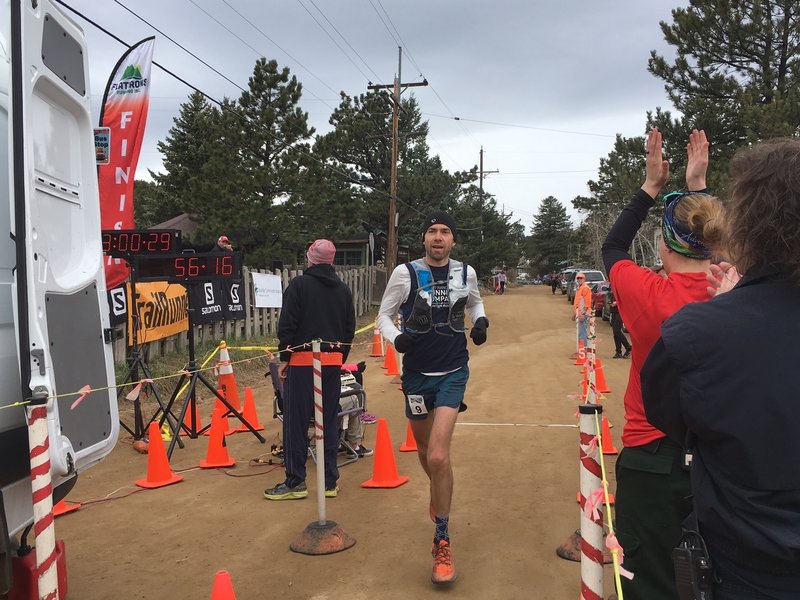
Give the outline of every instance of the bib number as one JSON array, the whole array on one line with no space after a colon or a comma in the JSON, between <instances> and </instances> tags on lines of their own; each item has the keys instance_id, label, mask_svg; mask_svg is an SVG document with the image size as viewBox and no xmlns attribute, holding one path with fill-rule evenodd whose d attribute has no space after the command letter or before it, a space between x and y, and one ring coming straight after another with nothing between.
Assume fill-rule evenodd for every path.
<instances>
[{"instance_id":1,"label":"bib number","mask_svg":"<svg viewBox=\"0 0 800 600\"><path fill-rule=\"evenodd\" d=\"M420 415L427 414L428 412L423 395L416 395L408 394L407 399L408 405L411 413L415 415Z\"/></svg>"}]
</instances>

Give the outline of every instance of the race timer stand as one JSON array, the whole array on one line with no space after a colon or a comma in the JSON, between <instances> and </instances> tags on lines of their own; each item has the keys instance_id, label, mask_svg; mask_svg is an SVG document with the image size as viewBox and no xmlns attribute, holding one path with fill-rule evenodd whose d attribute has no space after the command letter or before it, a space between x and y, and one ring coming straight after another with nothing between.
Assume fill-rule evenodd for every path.
<instances>
[{"instance_id":1,"label":"race timer stand","mask_svg":"<svg viewBox=\"0 0 800 600\"><path fill-rule=\"evenodd\" d=\"M136 297L136 257L142 255L173 252L181 246L181 232L177 230L103 230L102 235L103 252L108 256L124 260L130 269L131 305L127 308L130 312L132 329L130 337L131 342L126 359L128 372L120 387L118 399L123 395L129 383L140 384L140 371L146 380L152 380L152 374L145 360L143 351L139 344L138 334L140 319ZM148 427L165 408L157 389L150 381L142 384L141 390L134 400L133 429L120 419L120 426L130 433L136 441L145 438ZM141 396L144 391L156 398L159 407L150 419L145 423L142 415ZM170 418L170 426L174 428L178 426Z\"/></svg>"},{"instance_id":2,"label":"race timer stand","mask_svg":"<svg viewBox=\"0 0 800 600\"><path fill-rule=\"evenodd\" d=\"M170 428L174 430L177 428L177 422L169 415L156 387L151 381L143 383L140 391L133 401L134 407L134 424L132 429L120 419L120 425L132 435L135 441L145 438L149 425L163 412L169 419ZM133 326L131 334L131 343L126 361L128 368L128 372L120 387L122 388L118 395L118 399L124 394L129 383L136 384L140 382L140 370L146 380L153 380L152 374L145 360L143 350L139 344L138 333L140 317L136 300L136 271L133 260L129 260L130 269L131 301L131 322ZM142 414L141 396L145 391L156 399L159 407L145 424ZM182 449L184 443L179 440Z\"/></svg>"},{"instance_id":3,"label":"race timer stand","mask_svg":"<svg viewBox=\"0 0 800 600\"><path fill-rule=\"evenodd\" d=\"M176 418L179 425L173 429L174 433L168 447L167 454L170 459L176 443L180 443L180 429L184 430L193 439L207 430L210 425L198 430L196 420L196 391L198 382L205 386L227 409L226 416L234 416L262 443L266 442L265 438L247 421L241 412L237 411L207 378L201 371L195 355L195 347L193 310L191 303L193 289L204 282L237 278L241 278L241 255L237 253L186 253L178 255L167 255L156 257L140 257L138 264L141 278L163 280L184 285L188 292L188 362L165 408L159 424L163 426L164 422L172 413L172 409L181 394L185 393L179 413ZM184 421L188 412L189 422Z\"/></svg>"}]
</instances>

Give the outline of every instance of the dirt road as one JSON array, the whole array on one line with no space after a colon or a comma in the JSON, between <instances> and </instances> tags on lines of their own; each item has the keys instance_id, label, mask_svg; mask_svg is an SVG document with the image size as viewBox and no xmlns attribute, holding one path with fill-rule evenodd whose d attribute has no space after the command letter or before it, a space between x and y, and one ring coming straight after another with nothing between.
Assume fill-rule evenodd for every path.
<instances>
[{"instance_id":1,"label":"dirt road","mask_svg":"<svg viewBox=\"0 0 800 600\"><path fill-rule=\"evenodd\" d=\"M566 298L544 286L529 286L484 298L491 325L488 343L476 349L470 342L471 378L467 393L468 411L461 415L453 441L455 488L450 530L459 581L448 590L435 589L430 582L432 524L428 516L428 482L413 453L394 452L400 474L410 475L410 482L396 489L363 489L359 484L371 477L374 456L341 468L340 496L327 502L327 515L357 539L355 547L336 555L312 557L289 552L288 545L316 516L313 470L309 475L310 498L297 501L271 502L262 498L263 489L283 480L283 469L264 474L268 467L248 467L248 460L266 453L280 431L278 421L272 419L272 388L265 385L254 390L268 444L262 445L250 434L240 433L228 438L229 451L239 462L230 472L191 470L184 473L184 482L161 489L138 492L120 499L91 504L56 520L56 534L66 542L69 574L69 598L74 600L191 599L209 598L216 570L230 571L238 599L388 600L440 598L517 600L575 599L580 591L580 564L559 559L553 550L578 526L578 437L575 400L568 397L578 391L581 373L568 359L576 342ZM144 476L147 458L134 452L129 443L122 441L107 459L81 476L69 499L77 502L134 492L133 481ZM387 419L395 451L406 436L401 392L382 371L376 359L368 358L371 334L360 335L352 358L368 360L365 376L369 412ZM610 327L598 319L599 352L612 391L604 405L617 447L621 447L622 397L630 361L612 359L613 345ZM185 450L176 449L171 463L174 470L191 469L205 455L207 438L188 440ZM365 444L373 448L376 426L368 425ZM606 594L613 590L611 570L606 567ZM605 458L612 481L614 456Z\"/></svg>"}]
</instances>

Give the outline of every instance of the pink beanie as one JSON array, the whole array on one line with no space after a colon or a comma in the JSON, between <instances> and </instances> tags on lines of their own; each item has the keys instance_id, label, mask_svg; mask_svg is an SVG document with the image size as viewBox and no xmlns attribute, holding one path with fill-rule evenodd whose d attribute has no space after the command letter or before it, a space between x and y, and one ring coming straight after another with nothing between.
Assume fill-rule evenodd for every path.
<instances>
[{"instance_id":1,"label":"pink beanie","mask_svg":"<svg viewBox=\"0 0 800 600\"><path fill-rule=\"evenodd\" d=\"M318 239L310 246L306 254L307 258L309 264L314 264L318 265L325 264L333 264L336 251L335 245L331 241L324 239Z\"/></svg>"}]
</instances>

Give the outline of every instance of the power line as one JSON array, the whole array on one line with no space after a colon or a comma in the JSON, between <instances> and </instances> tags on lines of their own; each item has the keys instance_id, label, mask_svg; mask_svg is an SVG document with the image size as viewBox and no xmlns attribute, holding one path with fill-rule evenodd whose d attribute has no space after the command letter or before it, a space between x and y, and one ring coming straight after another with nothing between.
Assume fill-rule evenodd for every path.
<instances>
[{"instance_id":1,"label":"power line","mask_svg":"<svg viewBox=\"0 0 800 600\"><path fill-rule=\"evenodd\" d=\"M397 34L396 39L390 30L390 34L395 40L400 39L399 45L403 47L403 52L410 60L415 67L419 72L419 76L426 79L421 68L414 59L407 44L405 44L397 28L394 24L390 16L381 2L381 0L376 0L381 8L392 27ZM429 83L429 87L445 109L452 115L455 116L453 112L433 85ZM476 146L481 146L462 123L461 126L462 130ZM387 29L388 27L373 3L373 6ZM369 1L372 5L372 0Z\"/></svg>"},{"instance_id":2,"label":"power line","mask_svg":"<svg viewBox=\"0 0 800 600\"><path fill-rule=\"evenodd\" d=\"M339 36L370 72L374 75L375 79L380 79L378 75L364 59L360 54L327 16L313 0L308 0Z\"/></svg>"},{"instance_id":3,"label":"power line","mask_svg":"<svg viewBox=\"0 0 800 600\"><path fill-rule=\"evenodd\" d=\"M297 59L268 36L260 29L227 2L227 0L221 0L243 20L262 35L266 39L298 65L321 83L325 87L334 94L338 94L337 90L335 90ZM263 54L211 14L200 6L193 0L189 0L189 2L224 29L256 53L260 58ZM309 93L317 99L322 100L321 98L309 90ZM328 105L332 110L334 108Z\"/></svg>"},{"instance_id":4,"label":"power line","mask_svg":"<svg viewBox=\"0 0 800 600\"><path fill-rule=\"evenodd\" d=\"M442 115L431 113L421 113L427 116L446 119L451 119L457 121L464 121L492 125L541 131L578 135L582 135L598 137L615 138L615 135L603 134L566 130L547 128L516 124L466 118L464 117Z\"/></svg>"},{"instance_id":5,"label":"power line","mask_svg":"<svg viewBox=\"0 0 800 600\"><path fill-rule=\"evenodd\" d=\"M119 0L115 0L113 1L132 15L160 34L193 57L207 67L213 71L243 92L246 90L222 73L181 44L126 6Z\"/></svg>"}]
</instances>

